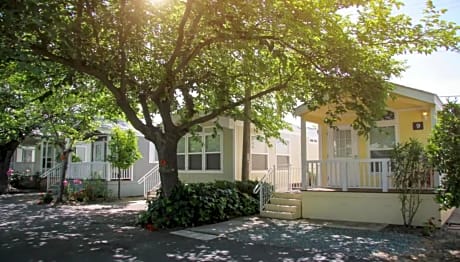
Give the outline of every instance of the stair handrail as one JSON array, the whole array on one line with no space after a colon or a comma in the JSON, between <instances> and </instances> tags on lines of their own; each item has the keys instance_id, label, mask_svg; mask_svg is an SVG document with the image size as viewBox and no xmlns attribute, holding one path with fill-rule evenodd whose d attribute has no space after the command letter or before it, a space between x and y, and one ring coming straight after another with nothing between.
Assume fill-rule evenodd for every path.
<instances>
[{"instance_id":1,"label":"stair handrail","mask_svg":"<svg viewBox=\"0 0 460 262\"><path fill-rule=\"evenodd\" d=\"M161 185L161 182L159 170L159 165L157 164L151 169L136 182L139 184L143 184L144 190L144 197L147 197L148 192L149 192L157 188Z\"/></svg>"},{"instance_id":2,"label":"stair handrail","mask_svg":"<svg viewBox=\"0 0 460 262\"><path fill-rule=\"evenodd\" d=\"M259 207L260 211L264 210L265 206L269 201L273 193L274 189L274 182L275 178L274 178L276 170L275 166L272 166L257 184L253 189L253 193L255 194L259 193Z\"/></svg>"},{"instance_id":3,"label":"stair handrail","mask_svg":"<svg viewBox=\"0 0 460 262\"><path fill-rule=\"evenodd\" d=\"M53 167L49 169L48 169L41 174L40 177L43 178L44 178L55 172L56 170L61 168L63 165L63 163L60 163L58 164Z\"/></svg>"}]
</instances>

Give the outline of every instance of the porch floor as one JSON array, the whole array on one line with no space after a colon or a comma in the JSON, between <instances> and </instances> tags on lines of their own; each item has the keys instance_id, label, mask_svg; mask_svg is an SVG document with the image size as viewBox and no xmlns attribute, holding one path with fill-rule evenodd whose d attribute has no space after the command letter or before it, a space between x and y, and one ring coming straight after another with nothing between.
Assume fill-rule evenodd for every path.
<instances>
[{"instance_id":1,"label":"porch floor","mask_svg":"<svg viewBox=\"0 0 460 262\"><path fill-rule=\"evenodd\" d=\"M396 193L400 192L399 190L395 189L388 189L388 192L382 192L382 189L359 188L349 188L345 191L341 189L343 188L324 187L318 187L314 188L311 188L293 191L296 192L306 191L315 192L349 192L370 193ZM425 189L420 192L423 194L431 194L435 193L435 190L431 189Z\"/></svg>"}]
</instances>

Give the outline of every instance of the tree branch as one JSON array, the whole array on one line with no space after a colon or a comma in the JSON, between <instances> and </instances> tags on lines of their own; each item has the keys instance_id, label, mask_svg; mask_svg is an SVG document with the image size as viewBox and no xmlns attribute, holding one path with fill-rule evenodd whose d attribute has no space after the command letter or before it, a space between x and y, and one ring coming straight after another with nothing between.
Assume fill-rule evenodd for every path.
<instances>
[{"instance_id":1,"label":"tree branch","mask_svg":"<svg viewBox=\"0 0 460 262\"><path fill-rule=\"evenodd\" d=\"M37 55L45 57L52 61L74 69L92 76L100 80L109 90L114 96L118 105L122 110L126 116L130 121L134 127L145 135L153 136L154 133L161 133L161 129L157 127L147 127L137 116L136 112L132 109L125 93L122 93L114 84L109 78L106 73L87 65L81 63L81 62L59 56L52 53L45 48L36 45L32 45L31 48L33 52Z\"/></svg>"}]
</instances>

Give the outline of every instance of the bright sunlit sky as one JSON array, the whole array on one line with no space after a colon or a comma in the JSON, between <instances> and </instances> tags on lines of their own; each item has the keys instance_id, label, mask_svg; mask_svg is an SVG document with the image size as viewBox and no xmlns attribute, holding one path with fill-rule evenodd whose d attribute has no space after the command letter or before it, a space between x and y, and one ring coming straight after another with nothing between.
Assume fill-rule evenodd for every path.
<instances>
[{"instance_id":1,"label":"bright sunlit sky","mask_svg":"<svg viewBox=\"0 0 460 262\"><path fill-rule=\"evenodd\" d=\"M409 67L400 78L392 79L392 82L434 93L440 96L460 96L460 53L442 51L429 55L407 55L400 57L406 61ZM445 8L449 11L443 16L445 20L452 21L460 25L460 0L432 0L437 9ZM421 17L423 8L425 5L425 0L404 0L405 6L402 11L416 19Z\"/></svg>"}]
</instances>

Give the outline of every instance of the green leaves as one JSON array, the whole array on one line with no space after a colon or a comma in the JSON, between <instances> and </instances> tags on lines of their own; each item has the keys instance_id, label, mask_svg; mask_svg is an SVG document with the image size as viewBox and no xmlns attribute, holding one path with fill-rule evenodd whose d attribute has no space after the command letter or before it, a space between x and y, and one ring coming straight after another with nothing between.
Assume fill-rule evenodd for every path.
<instances>
[{"instance_id":1,"label":"green leaves","mask_svg":"<svg viewBox=\"0 0 460 262\"><path fill-rule=\"evenodd\" d=\"M149 202L148 208L146 213L141 215L138 221L141 225L152 224L158 228L167 228L195 226L214 223L224 221L234 217L252 215L258 212L258 206L257 195L252 197L252 189L256 182L245 181L245 183L239 182L218 181L214 183L203 183L183 185L176 186L170 198L166 198L162 196ZM247 194L247 187L249 187L250 194Z\"/></svg>"},{"instance_id":2,"label":"green leaves","mask_svg":"<svg viewBox=\"0 0 460 262\"><path fill-rule=\"evenodd\" d=\"M131 130L123 130L119 127L115 127L112 131L109 142L109 151L108 159L112 164L114 166L118 168L125 169L129 168L136 161L142 157L138 149L138 144L136 134Z\"/></svg>"},{"instance_id":3,"label":"green leaves","mask_svg":"<svg viewBox=\"0 0 460 262\"><path fill-rule=\"evenodd\" d=\"M447 209L460 206L460 104L456 103L456 101L449 101L447 104L443 105L443 110L438 113L438 119L437 124L430 138L428 149L432 163L438 171L444 175L437 198L438 202L441 204L442 208Z\"/></svg>"}]
</instances>

